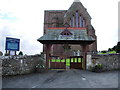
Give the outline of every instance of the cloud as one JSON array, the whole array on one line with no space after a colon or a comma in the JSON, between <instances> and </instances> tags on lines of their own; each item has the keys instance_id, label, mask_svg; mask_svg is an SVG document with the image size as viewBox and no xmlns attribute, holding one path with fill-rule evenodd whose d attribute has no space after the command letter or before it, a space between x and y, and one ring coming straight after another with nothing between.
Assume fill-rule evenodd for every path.
<instances>
[{"instance_id":1,"label":"cloud","mask_svg":"<svg viewBox=\"0 0 120 90\"><path fill-rule=\"evenodd\" d=\"M40 26L41 22L40 22L39 18L35 17L31 15L28 15L31 13L25 13L24 12L25 16L23 14L20 16L21 15L17 16L17 18L12 14L10 13L12 12L8 12L1 10L0 11L0 51L3 51L5 54L5 43L6 37L8 37L19 38L20 40L20 50L24 52L24 54L37 54L37 53L39 54L42 50L42 45L39 45L41 44L37 41L37 37L38 39L42 34L41 32L43 31L39 32L38 31L40 30ZM39 34L41 33L41 35Z\"/></svg>"},{"instance_id":2,"label":"cloud","mask_svg":"<svg viewBox=\"0 0 120 90\"><path fill-rule=\"evenodd\" d=\"M17 19L18 18L11 13L10 12L6 12L0 9L0 19L2 20L6 20L10 22L15 22Z\"/></svg>"},{"instance_id":3,"label":"cloud","mask_svg":"<svg viewBox=\"0 0 120 90\"><path fill-rule=\"evenodd\" d=\"M1 29L0 30L0 51L6 52L5 51L5 41L7 36L11 36L11 32L9 31L9 27L5 26Z\"/></svg>"},{"instance_id":4,"label":"cloud","mask_svg":"<svg viewBox=\"0 0 120 90\"><path fill-rule=\"evenodd\" d=\"M42 46L37 40L37 39L39 36L39 35L35 37L34 35L36 34L31 35L33 34L29 33L31 34L27 33L29 34L23 33L19 33L16 29L16 31L9 27L9 26L5 26L1 29L0 30L0 51L3 51L5 54L5 45L6 37L8 37L19 38L20 40L20 51L23 51L25 55L26 54L39 54L42 50Z\"/></svg>"},{"instance_id":5,"label":"cloud","mask_svg":"<svg viewBox=\"0 0 120 90\"><path fill-rule=\"evenodd\" d=\"M120 2L119 0L118 7L118 40L120 43Z\"/></svg>"},{"instance_id":6,"label":"cloud","mask_svg":"<svg viewBox=\"0 0 120 90\"><path fill-rule=\"evenodd\" d=\"M27 54L34 54L38 53L42 51L42 44L41 44L36 40L43 35L43 31L44 15L44 10L67 10L70 6L74 0L42 0L1 0L0 3L0 50L4 50L5 38L8 36L16 38L20 38L21 42L21 51L22 51ZM92 25L95 27L97 36L98 36L98 50L108 49L116 43L117 35L116 37L117 31L116 33L117 23L117 0L116 1L114 0L108 1L110 0L103 0L99 1L95 0L80 0L83 4L91 16L92 18ZM94 2L94 6L93 4ZM101 6L102 4L102 8Z\"/></svg>"}]
</instances>

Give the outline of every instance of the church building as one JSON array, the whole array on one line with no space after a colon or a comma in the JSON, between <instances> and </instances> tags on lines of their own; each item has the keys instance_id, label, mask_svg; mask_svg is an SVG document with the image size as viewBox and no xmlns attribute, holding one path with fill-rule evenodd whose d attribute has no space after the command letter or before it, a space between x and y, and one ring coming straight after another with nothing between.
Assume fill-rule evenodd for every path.
<instances>
[{"instance_id":1,"label":"church building","mask_svg":"<svg viewBox=\"0 0 120 90\"><path fill-rule=\"evenodd\" d=\"M44 35L37 40L43 44L43 52L47 53L47 50L49 50L48 56L47 56L48 58L54 56L52 57L56 56L60 58L68 57L73 56L82 56L82 53L87 52L96 52L97 50L97 37L95 34L95 30L91 23L91 17L87 11L87 10L79 0L74 0L73 4L72 4L68 10L45 10L44 15ZM48 49L47 44L50 44L50 46ZM84 51L83 49L84 45L86 49Z\"/></svg>"}]
</instances>

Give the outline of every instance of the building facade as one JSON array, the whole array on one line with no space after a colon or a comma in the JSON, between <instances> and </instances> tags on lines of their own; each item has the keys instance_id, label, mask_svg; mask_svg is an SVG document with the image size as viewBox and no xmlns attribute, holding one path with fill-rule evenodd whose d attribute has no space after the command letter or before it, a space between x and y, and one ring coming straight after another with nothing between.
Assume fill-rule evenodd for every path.
<instances>
[{"instance_id":1,"label":"building facade","mask_svg":"<svg viewBox=\"0 0 120 90\"><path fill-rule=\"evenodd\" d=\"M93 26L91 24L91 17L87 11L87 10L80 1L76 0L75 0L68 10L45 10L44 15L44 36L47 32L48 28L52 30L54 30L58 28L60 29L65 28L72 29L76 30L81 29L85 29L87 31L87 35L90 36L96 40L96 41L91 44L87 46L87 52L96 52L97 50L97 36L95 34L95 30ZM65 49L64 47L66 46L63 44L52 44L50 52L51 56L63 56L67 54L67 55L72 56L70 55L75 56L76 56L82 52L82 48L81 48L80 44L73 44L73 45L68 43L68 45L66 47L69 47L69 54L68 52L66 54ZM46 47L46 45L43 45L43 50L45 53Z\"/></svg>"}]
</instances>

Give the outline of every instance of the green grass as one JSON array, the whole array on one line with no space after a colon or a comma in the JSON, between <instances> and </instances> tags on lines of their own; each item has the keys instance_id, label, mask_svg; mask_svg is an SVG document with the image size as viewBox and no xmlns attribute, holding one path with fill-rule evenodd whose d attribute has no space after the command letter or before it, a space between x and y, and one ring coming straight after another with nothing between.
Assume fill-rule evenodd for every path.
<instances>
[{"instance_id":1,"label":"green grass","mask_svg":"<svg viewBox=\"0 0 120 90\"><path fill-rule=\"evenodd\" d=\"M78 62L81 62L81 58L78 58Z\"/></svg>"},{"instance_id":2,"label":"green grass","mask_svg":"<svg viewBox=\"0 0 120 90\"><path fill-rule=\"evenodd\" d=\"M115 51L109 51L108 54L115 54L117 52ZM106 54L108 53L104 53L100 52L100 54Z\"/></svg>"},{"instance_id":3,"label":"green grass","mask_svg":"<svg viewBox=\"0 0 120 90\"><path fill-rule=\"evenodd\" d=\"M70 66L70 59L66 59L66 66Z\"/></svg>"},{"instance_id":4,"label":"green grass","mask_svg":"<svg viewBox=\"0 0 120 90\"><path fill-rule=\"evenodd\" d=\"M65 62L65 59L62 59L61 62Z\"/></svg>"},{"instance_id":5,"label":"green grass","mask_svg":"<svg viewBox=\"0 0 120 90\"><path fill-rule=\"evenodd\" d=\"M71 58L71 62L74 62L74 60L75 59Z\"/></svg>"},{"instance_id":6,"label":"green grass","mask_svg":"<svg viewBox=\"0 0 120 90\"><path fill-rule=\"evenodd\" d=\"M110 51L109 54L115 54L117 52L115 51Z\"/></svg>"}]
</instances>

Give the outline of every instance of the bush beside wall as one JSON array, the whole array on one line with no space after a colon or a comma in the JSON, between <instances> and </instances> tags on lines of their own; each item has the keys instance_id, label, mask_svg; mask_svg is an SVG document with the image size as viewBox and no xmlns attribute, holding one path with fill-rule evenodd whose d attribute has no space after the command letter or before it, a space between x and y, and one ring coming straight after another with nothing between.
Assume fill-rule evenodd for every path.
<instances>
[{"instance_id":1,"label":"bush beside wall","mask_svg":"<svg viewBox=\"0 0 120 90\"><path fill-rule=\"evenodd\" d=\"M96 64L102 64L103 66L103 68L105 71L116 70L120 69L119 64L120 66L120 60L119 62L120 56L120 54L110 54L106 55L95 55L92 57L97 58L96 60Z\"/></svg>"}]
</instances>

